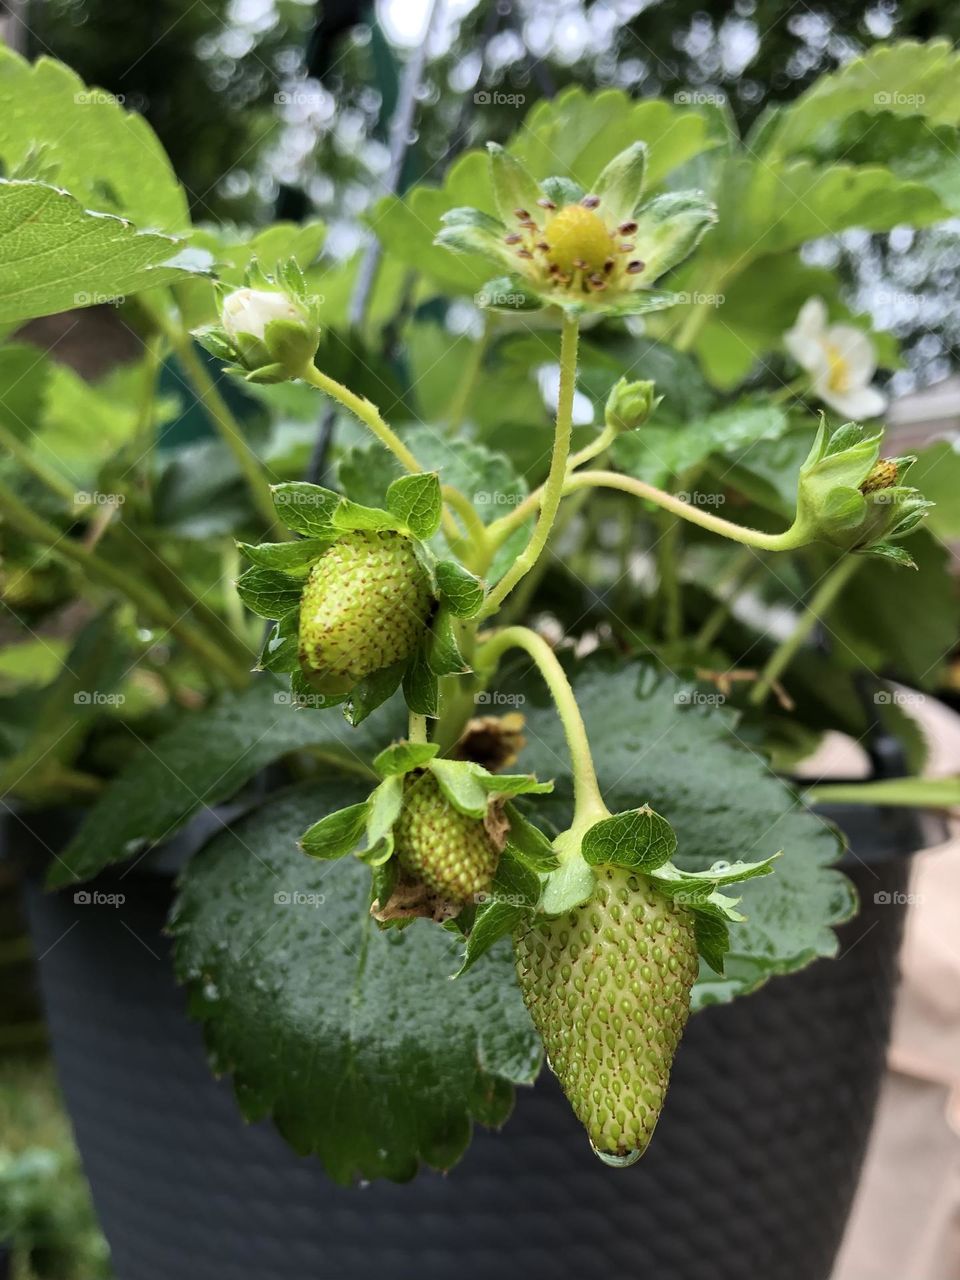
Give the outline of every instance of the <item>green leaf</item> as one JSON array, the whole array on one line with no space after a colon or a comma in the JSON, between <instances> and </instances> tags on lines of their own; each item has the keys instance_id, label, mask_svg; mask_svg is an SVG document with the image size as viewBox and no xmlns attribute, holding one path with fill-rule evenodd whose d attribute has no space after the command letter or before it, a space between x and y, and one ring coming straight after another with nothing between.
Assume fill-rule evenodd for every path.
<instances>
[{"instance_id":1,"label":"green leaf","mask_svg":"<svg viewBox=\"0 0 960 1280\"><path fill-rule=\"evenodd\" d=\"M172 262L178 250L178 242L163 235L138 231L127 221L86 210L72 195L43 183L0 180L0 324L12 324L37 317L116 300L141 291L178 281L185 273Z\"/></svg>"},{"instance_id":2,"label":"green leaf","mask_svg":"<svg viewBox=\"0 0 960 1280\"><path fill-rule=\"evenodd\" d=\"M933 123L960 124L960 103L955 89L960 71L960 57L947 40L939 39L928 42L900 41L876 46L861 57L850 60L837 72L821 77L791 105L783 109L765 139L764 158L768 163L807 147L830 134L845 117L860 111L876 114L892 112L906 116L921 115Z\"/></svg>"},{"instance_id":3,"label":"green leaf","mask_svg":"<svg viewBox=\"0 0 960 1280\"><path fill-rule=\"evenodd\" d=\"M305 538L289 542L252 544L238 543L238 549L256 565L290 574L306 572L331 544L329 539Z\"/></svg>"},{"instance_id":4,"label":"green leaf","mask_svg":"<svg viewBox=\"0 0 960 1280\"><path fill-rule=\"evenodd\" d=\"M309 827L299 841L304 853L311 857L326 860L334 860L354 851L363 833L373 797L367 800L330 813Z\"/></svg>"},{"instance_id":5,"label":"green leaf","mask_svg":"<svg viewBox=\"0 0 960 1280\"><path fill-rule=\"evenodd\" d=\"M817 957L836 955L837 939L831 927L852 915L855 899L846 878L830 865L842 849L836 833L797 803L795 793L740 741L735 720L721 709L679 703L674 699L684 686L672 677L640 664L617 666L598 660L584 664L575 676L574 686L586 723L605 800L610 808L626 809L642 798L672 823L679 845L675 860L684 870L703 871L721 859L732 862L783 847L775 874L744 883L742 906L747 922L731 931L732 946L723 983L703 972L694 998L698 1006L755 989L771 976L801 968ZM557 773L564 758L563 735L553 712L536 704L533 690L526 708L530 742L521 759L525 766ZM536 802L536 811L561 829L568 824L572 779L560 773L554 797Z\"/></svg>"},{"instance_id":6,"label":"green leaf","mask_svg":"<svg viewBox=\"0 0 960 1280\"><path fill-rule=\"evenodd\" d=\"M386 500L389 511L404 524L415 538L427 541L437 532L441 521L442 503L438 473L431 471L401 477L391 483L387 491Z\"/></svg>"},{"instance_id":7,"label":"green leaf","mask_svg":"<svg viewBox=\"0 0 960 1280\"><path fill-rule=\"evenodd\" d=\"M745 401L703 417L696 416L684 425L659 426L653 423L645 425L642 430L620 436L614 443L613 454L618 465L629 474L653 484L662 484L700 466L714 453L735 463L742 457L749 459L752 449L760 440L778 440L788 428L789 420L783 409L775 405Z\"/></svg>"},{"instance_id":8,"label":"green leaf","mask_svg":"<svg viewBox=\"0 0 960 1280\"><path fill-rule=\"evenodd\" d=\"M240 694L226 694L202 711L185 715L179 723L134 755L86 815L78 831L50 872L50 884L56 887L87 879L114 863L121 862L174 835L195 814L231 798L259 770L289 752L310 751L316 759L376 780L363 759L396 734L398 720L387 714L360 730L351 730L340 715L324 716L295 711L295 696L273 677L261 676Z\"/></svg>"},{"instance_id":9,"label":"green leaf","mask_svg":"<svg viewBox=\"0 0 960 1280\"><path fill-rule=\"evenodd\" d=\"M368 852L378 851L374 864L384 861L393 853L393 842L392 829L399 816L402 806L404 787L403 779L399 774L388 777L375 789L370 798L366 828L367 846Z\"/></svg>"},{"instance_id":10,"label":"green leaf","mask_svg":"<svg viewBox=\"0 0 960 1280\"><path fill-rule=\"evenodd\" d=\"M416 743L403 741L392 744L378 754L373 762L373 767L383 779L395 775L401 775L422 767L436 756L439 750L439 743Z\"/></svg>"},{"instance_id":11,"label":"green leaf","mask_svg":"<svg viewBox=\"0 0 960 1280\"><path fill-rule=\"evenodd\" d=\"M460 812L476 819L485 818L488 808L488 791L481 777L481 771L469 761L436 759L430 763L430 768L448 801Z\"/></svg>"},{"instance_id":12,"label":"green leaf","mask_svg":"<svg viewBox=\"0 0 960 1280\"><path fill-rule=\"evenodd\" d=\"M258 670L289 674L299 669L299 607L277 621L265 640L262 647L257 666Z\"/></svg>"},{"instance_id":13,"label":"green leaf","mask_svg":"<svg viewBox=\"0 0 960 1280\"><path fill-rule=\"evenodd\" d=\"M277 620L288 615L299 607L303 583L277 570L256 565L241 575L236 584L237 592L246 607L256 614L267 619Z\"/></svg>"},{"instance_id":14,"label":"green leaf","mask_svg":"<svg viewBox=\"0 0 960 1280\"><path fill-rule=\"evenodd\" d=\"M64 188L90 209L126 216L142 227L177 233L190 227L188 201L162 145L144 118L125 109L118 97L88 86L68 67L43 56L33 66L4 46L0 49L0 167L10 174L39 151L47 181Z\"/></svg>"},{"instance_id":15,"label":"green leaf","mask_svg":"<svg viewBox=\"0 0 960 1280\"><path fill-rule=\"evenodd\" d=\"M718 975L723 976L725 971L725 959L730 947L730 930L725 920L719 916L701 912L695 912L694 919L695 938L699 954L709 967Z\"/></svg>"},{"instance_id":16,"label":"green leaf","mask_svg":"<svg viewBox=\"0 0 960 1280\"><path fill-rule=\"evenodd\" d=\"M554 870L559 866L559 861L547 836L525 818L523 814L511 803L504 808L510 824L506 847L512 855L536 872L546 872Z\"/></svg>"},{"instance_id":17,"label":"green leaf","mask_svg":"<svg viewBox=\"0 0 960 1280\"><path fill-rule=\"evenodd\" d=\"M359 531L391 531L397 529L398 521L390 512L356 503L346 498L342 498L333 513L332 520L335 529L342 532Z\"/></svg>"},{"instance_id":18,"label":"green leaf","mask_svg":"<svg viewBox=\"0 0 960 1280\"><path fill-rule=\"evenodd\" d=\"M694 902L699 898L709 899L718 887L745 882L771 873L774 869L773 864L780 855L776 854L761 861L749 863L740 861L733 863L719 862L702 872L684 870L671 864L662 865L650 870L651 877L663 891L674 897Z\"/></svg>"},{"instance_id":19,"label":"green leaf","mask_svg":"<svg viewBox=\"0 0 960 1280\"><path fill-rule=\"evenodd\" d=\"M455 616L463 618L471 618L477 613L483 602L485 593L483 583L456 561L445 560L439 562L436 567L436 577L438 589L446 605Z\"/></svg>"},{"instance_id":20,"label":"green leaf","mask_svg":"<svg viewBox=\"0 0 960 1280\"><path fill-rule=\"evenodd\" d=\"M406 662L402 661L376 671L365 677L351 689L345 703L346 718L351 725L357 726L394 694L399 687L406 669Z\"/></svg>"},{"instance_id":21,"label":"green leaf","mask_svg":"<svg viewBox=\"0 0 960 1280\"><path fill-rule=\"evenodd\" d=\"M580 850L588 865L595 866L609 864L646 872L650 872L668 862L676 850L676 835L668 822L645 805L598 822L585 833Z\"/></svg>"},{"instance_id":22,"label":"green leaf","mask_svg":"<svg viewBox=\"0 0 960 1280\"><path fill-rule=\"evenodd\" d=\"M287 527L308 537L327 540L335 534L332 516L342 501L341 495L307 482L289 482L274 485L272 490L274 503L280 518Z\"/></svg>"},{"instance_id":23,"label":"green leaf","mask_svg":"<svg viewBox=\"0 0 960 1280\"><path fill-rule=\"evenodd\" d=\"M297 1152L318 1155L330 1176L343 1184L357 1177L408 1180L421 1162L444 1169L455 1163L468 1144L472 1117L503 1118L505 1107L477 1101L515 1083L531 1083L540 1069L540 1045L516 988L511 950L503 944L487 954L483 967L451 984L447 975L456 967L458 943L452 935L421 919L402 931L377 932L367 914L370 872L351 859L324 865L303 857L295 848L296 835L319 808L351 799L349 785L329 781L276 801L214 841L186 868L172 921L177 977L189 987L191 1012L203 1022L214 1069L231 1072L241 1106L249 1120L270 1116Z\"/></svg>"},{"instance_id":24,"label":"green leaf","mask_svg":"<svg viewBox=\"0 0 960 1280\"><path fill-rule=\"evenodd\" d=\"M592 896L596 885L596 878L594 872L578 853L564 862L556 869L550 872L545 878L541 906L542 911L549 915L562 915L585 902Z\"/></svg>"}]
</instances>

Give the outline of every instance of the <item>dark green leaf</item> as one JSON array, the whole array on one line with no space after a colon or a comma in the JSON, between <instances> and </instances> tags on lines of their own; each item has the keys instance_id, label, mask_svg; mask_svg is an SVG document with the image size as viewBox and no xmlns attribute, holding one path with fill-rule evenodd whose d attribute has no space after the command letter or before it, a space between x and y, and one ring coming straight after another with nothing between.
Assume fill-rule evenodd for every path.
<instances>
[{"instance_id":1,"label":"dark green leaf","mask_svg":"<svg viewBox=\"0 0 960 1280\"><path fill-rule=\"evenodd\" d=\"M303 588L302 582L288 576L278 570L266 568L256 565L244 573L237 581L237 591L245 606L260 617L277 620L298 609Z\"/></svg>"},{"instance_id":2,"label":"dark green leaf","mask_svg":"<svg viewBox=\"0 0 960 1280\"><path fill-rule=\"evenodd\" d=\"M254 545L238 542L238 549L255 565L292 574L305 573L332 543L326 539L311 538L279 543L266 543Z\"/></svg>"},{"instance_id":3,"label":"dark green leaf","mask_svg":"<svg viewBox=\"0 0 960 1280\"><path fill-rule=\"evenodd\" d=\"M298 832L324 807L352 798L342 783L315 786L272 803L237 828L218 837L186 870L172 920L178 978L190 987L192 1013L203 1021L214 1069L231 1072L242 1108L250 1120L270 1116L299 1153L316 1153L333 1179L412 1177L421 1161L442 1169L456 1163L470 1139L471 1115L490 1116L490 1108L475 1101L499 1086L533 1081L540 1065L540 1046L516 988L511 951L506 945L489 952L482 968L452 984L447 976L457 964L457 940L430 922L417 920L407 930L378 932L367 913L370 872L351 859L325 865L303 857L294 846Z\"/></svg>"},{"instance_id":4,"label":"dark green leaf","mask_svg":"<svg viewBox=\"0 0 960 1280\"><path fill-rule=\"evenodd\" d=\"M645 806L599 821L585 833L581 848L582 857L591 866L610 864L647 872L661 866L672 857L676 849L676 836L668 821Z\"/></svg>"},{"instance_id":5,"label":"dark green leaf","mask_svg":"<svg viewBox=\"0 0 960 1280\"><path fill-rule=\"evenodd\" d=\"M394 775L404 774L421 767L437 755L440 746L436 743L416 743L402 741L393 744L380 753L373 761L373 766L379 775L384 778Z\"/></svg>"},{"instance_id":6,"label":"dark green leaf","mask_svg":"<svg viewBox=\"0 0 960 1280\"><path fill-rule=\"evenodd\" d=\"M456 976L461 977L482 956L502 938L513 933L525 918L533 912L540 897L541 888L539 876L505 851L501 856L496 875L489 890L478 896L478 908L468 936L462 964Z\"/></svg>"},{"instance_id":7,"label":"dark green leaf","mask_svg":"<svg viewBox=\"0 0 960 1280\"><path fill-rule=\"evenodd\" d=\"M435 718L439 711L439 689L437 677L431 669L425 648L422 644L411 660L403 678L403 690L408 707L415 713Z\"/></svg>"},{"instance_id":8,"label":"dark green leaf","mask_svg":"<svg viewBox=\"0 0 960 1280\"><path fill-rule=\"evenodd\" d=\"M305 854L318 859L335 860L353 851L359 842L364 830L372 798L333 812L310 826L301 838L300 843Z\"/></svg>"},{"instance_id":9,"label":"dark green leaf","mask_svg":"<svg viewBox=\"0 0 960 1280\"><path fill-rule=\"evenodd\" d=\"M439 561L436 567L436 576L438 588L445 603L452 613L458 617L469 618L473 617L481 607L484 597L484 587L481 581L457 562L450 560Z\"/></svg>"},{"instance_id":10,"label":"dark green leaf","mask_svg":"<svg viewBox=\"0 0 960 1280\"><path fill-rule=\"evenodd\" d=\"M389 511L406 526L414 537L426 541L433 537L440 525L442 508L442 502L438 474L434 472L424 472L398 478L391 483L387 491L386 500Z\"/></svg>"},{"instance_id":11,"label":"dark green leaf","mask_svg":"<svg viewBox=\"0 0 960 1280\"><path fill-rule=\"evenodd\" d=\"M333 514L341 502L341 496L331 491L306 482L287 482L273 486L274 503L281 521L290 529L312 538L327 540L334 536Z\"/></svg>"}]
</instances>

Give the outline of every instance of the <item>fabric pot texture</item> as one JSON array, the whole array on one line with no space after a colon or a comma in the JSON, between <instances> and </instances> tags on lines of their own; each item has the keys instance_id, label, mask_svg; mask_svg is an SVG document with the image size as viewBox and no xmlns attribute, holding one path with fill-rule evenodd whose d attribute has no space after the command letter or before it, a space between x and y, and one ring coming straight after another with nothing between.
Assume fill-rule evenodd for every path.
<instances>
[{"instance_id":1,"label":"fabric pot texture","mask_svg":"<svg viewBox=\"0 0 960 1280\"><path fill-rule=\"evenodd\" d=\"M207 1067L200 1028L187 1019L185 993L174 984L163 927L172 894L170 873L140 868L122 877L106 874L83 892L126 895L122 911L68 891L48 896L28 877L27 906L58 1071L118 1280L264 1280L367 1280L381 1273L441 1280L486 1280L499 1267L535 1280L562 1280L602 1274L656 1276L658 1280L740 1280L747 1273L773 1280L828 1280L853 1197L884 1067L911 853L924 842L918 820L909 812L849 806L829 813L851 839L845 867L860 891L861 913L841 929L839 959L820 961L729 1005L707 1008L691 1019L676 1061L671 1091L651 1149L635 1167L615 1171L598 1162L549 1071L533 1089L518 1090L515 1110L500 1134L480 1129L462 1161L447 1176L425 1171L409 1185L334 1186L315 1159L295 1156L269 1123L244 1124L227 1080L215 1081Z\"/></svg>"}]
</instances>

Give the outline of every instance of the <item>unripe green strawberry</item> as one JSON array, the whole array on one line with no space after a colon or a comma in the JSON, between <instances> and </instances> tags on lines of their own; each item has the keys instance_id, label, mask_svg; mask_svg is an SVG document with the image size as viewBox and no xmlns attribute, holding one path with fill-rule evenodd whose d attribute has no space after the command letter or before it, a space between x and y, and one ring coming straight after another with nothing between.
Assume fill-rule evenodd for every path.
<instances>
[{"instance_id":1,"label":"unripe green strawberry","mask_svg":"<svg viewBox=\"0 0 960 1280\"><path fill-rule=\"evenodd\" d=\"M496 870L500 851L483 820L460 813L444 795L434 775L428 771L417 777L413 777L405 795L402 810L394 828L395 848L402 868L444 898L465 903L487 888Z\"/></svg>"},{"instance_id":2,"label":"unripe green strawberry","mask_svg":"<svg viewBox=\"0 0 960 1280\"><path fill-rule=\"evenodd\" d=\"M562 917L541 920L516 938L517 972L524 1001L543 1040L550 1065L598 1154L611 1163L630 1163L646 1150L664 1103L672 1062L688 1016L691 989L699 968L692 915L655 889L646 877L615 867L600 868L594 898Z\"/></svg>"},{"instance_id":3,"label":"unripe green strawberry","mask_svg":"<svg viewBox=\"0 0 960 1280\"><path fill-rule=\"evenodd\" d=\"M300 600L299 651L301 665L308 671L326 673L341 680L347 688L376 671L410 657L418 645L431 608L431 592L426 573L418 561L409 539L396 532L360 531L344 534L312 567Z\"/></svg>"}]
</instances>

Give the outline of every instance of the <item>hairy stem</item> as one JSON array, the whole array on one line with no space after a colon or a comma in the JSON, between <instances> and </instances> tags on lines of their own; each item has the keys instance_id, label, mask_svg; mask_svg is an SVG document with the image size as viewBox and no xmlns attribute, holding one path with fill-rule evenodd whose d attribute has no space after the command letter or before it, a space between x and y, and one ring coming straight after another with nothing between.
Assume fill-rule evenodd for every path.
<instances>
[{"instance_id":1,"label":"hairy stem","mask_svg":"<svg viewBox=\"0 0 960 1280\"><path fill-rule=\"evenodd\" d=\"M479 617L486 618L496 611L512 590L536 564L545 548L564 493L572 430L572 416L577 364L578 320L564 312L561 335L560 380L554 441L549 475L540 493L538 520L527 546L498 584L489 594Z\"/></svg>"},{"instance_id":2,"label":"hairy stem","mask_svg":"<svg viewBox=\"0 0 960 1280\"><path fill-rule=\"evenodd\" d=\"M537 633L523 626L513 626L480 636L476 660L476 669L488 678L493 674L502 655L512 648L522 649L533 660L549 689L562 724L573 768L575 811L573 823L574 827L604 818L609 815L602 799L585 727L574 692L554 651Z\"/></svg>"}]
</instances>

